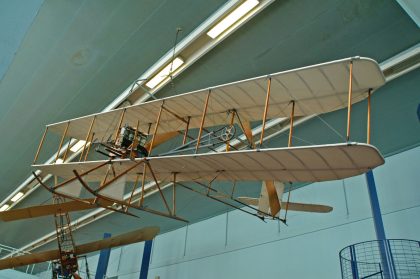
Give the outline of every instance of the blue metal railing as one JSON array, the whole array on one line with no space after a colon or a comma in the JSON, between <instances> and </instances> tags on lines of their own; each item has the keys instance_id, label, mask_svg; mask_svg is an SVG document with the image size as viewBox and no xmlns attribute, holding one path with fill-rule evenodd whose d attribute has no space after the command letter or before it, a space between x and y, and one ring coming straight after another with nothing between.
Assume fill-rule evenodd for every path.
<instances>
[{"instance_id":1,"label":"blue metal railing","mask_svg":"<svg viewBox=\"0 0 420 279\"><path fill-rule=\"evenodd\" d=\"M392 277L383 267L383 258L381 253L384 246L390 256L390 266L394 275L399 279L416 279L420 278L420 241L401 239L389 239L387 240L376 240L363 242L351 245L341 250L339 254L340 258L341 272L343 279L387 279Z\"/></svg>"}]
</instances>

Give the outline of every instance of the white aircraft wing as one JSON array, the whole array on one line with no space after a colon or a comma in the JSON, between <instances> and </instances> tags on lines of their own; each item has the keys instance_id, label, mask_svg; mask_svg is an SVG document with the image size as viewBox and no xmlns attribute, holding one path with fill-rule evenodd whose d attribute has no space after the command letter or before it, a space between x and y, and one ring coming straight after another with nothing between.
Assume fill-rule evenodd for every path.
<instances>
[{"instance_id":1,"label":"white aircraft wing","mask_svg":"<svg viewBox=\"0 0 420 279\"><path fill-rule=\"evenodd\" d=\"M313 182L342 179L364 173L384 163L384 159L380 153L374 146L361 143L342 143L335 144L286 148L276 148L257 150L250 150L173 156L151 157L144 159L116 159L111 162L116 174L120 173L142 160L146 160L150 165L153 172L158 180L170 179L173 173L177 173L177 181L208 181L212 180L239 181L259 181L270 180L288 182ZM65 179L74 178L73 169L80 174L92 169L107 161L91 161L44 165L34 165L44 173L55 175ZM85 181L102 181L106 175L108 167L105 165L83 176ZM132 181L144 171L141 163L127 173L127 181ZM147 170L146 175L147 180L152 180L151 172Z\"/></svg>"},{"instance_id":2,"label":"white aircraft wing","mask_svg":"<svg viewBox=\"0 0 420 279\"><path fill-rule=\"evenodd\" d=\"M231 83L166 98L128 107L82 117L48 125L48 130L62 135L69 123L66 135L72 138L84 140L94 117L95 119L92 131L97 139L107 140L116 130L124 109L123 124L127 124L133 127L140 121L139 130L146 134L150 126L155 124L162 103L164 107L159 127L159 133L164 133L186 129L186 125L182 120L190 119L189 128L199 128L205 101L209 91L211 90L204 127L210 127L227 123L227 112L234 109L243 120L254 121L262 119L264 110L268 84L268 78L271 78L270 97L267 119L289 117L291 109L290 101L295 101L295 116L301 116L324 113L347 107L349 80L349 63L353 62L352 81L353 79L352 103L356 103L366 98L369 89L376 89L385 83L384 77L376 61L362 57L354 57L271 74Z\"/></svg>"}]
</instances>

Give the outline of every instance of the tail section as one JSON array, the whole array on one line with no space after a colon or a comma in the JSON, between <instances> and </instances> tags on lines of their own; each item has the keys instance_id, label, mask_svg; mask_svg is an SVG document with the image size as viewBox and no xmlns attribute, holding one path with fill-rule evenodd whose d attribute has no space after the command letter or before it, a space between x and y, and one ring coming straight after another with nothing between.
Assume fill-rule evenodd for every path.
<instances>
[{"instance_id":1,"label":"tail section","mask_svg":"<svg viewBox=\"0 0 420 279\"><path fill-rule=\"evenodd\" d=\"M242 197L237 198L242 202L249 205L258 207L258 211L265 212L269 216L278 216L281 209L283 205L282 201L282 197L284 192L285 187L284 183L276 181L264 181L262 184L260 198ZM320 213L326 213L330 212L334 209L328 205L312 204L298 203L288 202L288 210L305 212Z\"/></svg>"}]
</instances>

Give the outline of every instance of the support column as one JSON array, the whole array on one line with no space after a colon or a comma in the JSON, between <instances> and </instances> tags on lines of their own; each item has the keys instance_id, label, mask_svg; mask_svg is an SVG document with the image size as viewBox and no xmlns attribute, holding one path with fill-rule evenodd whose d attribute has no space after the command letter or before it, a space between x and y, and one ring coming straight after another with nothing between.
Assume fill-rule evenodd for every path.
<instances>
[{"instance_id":1,"label":"support column","mask_svg":"<svg viewBox=\"0 0 420 279\"><path fill-rule=\"evenodd\" d=\"M351 245L350 248L351 266L352 274L353 279L359 279L358 268L357 263L357 259L354 245Z\"/></svg>"},{"instance_id":2,"label":"support column","mask_svg":"<svg viewBox=\"0 0 420 279\"><path fill-rule=\"evenodd\" d=\"M110 256L111 250L112 249L108 248L100 251L100 254L96 272L95 277L95 279L101 279L105 278L107 270L109 260ZM104 239L112 237L110 233L104 233Z\"/></svg>"},{"instance_id":3,"label":"support column","mask_svg":"<svg viewBox=\"0 0 420 279\"><path fill-rule=\"evenodd\" d=\"M373 173L371 170L366 173L366 178L368 189L370 202L377 240L378 240L381 257L381 262L382 266L385 276L384 278L397 279L394 268L392 264L393 263L390 252L387 248L386 243L386 237L380 208L379 201L377 194L375 181Z\"/></svg>"},{"instance_id":4,"label":"support column","mask_svg":"<svg viewBox=\"0 0 420 279\"><path fill-rule=\"evenodd\" d=\"M153 240L147 240L146 242L145 240L143 256L141 266L140 274L139 279L147 279L148 272L149 268L151 253L152 248Z\"/></svg>"}]
</instances>

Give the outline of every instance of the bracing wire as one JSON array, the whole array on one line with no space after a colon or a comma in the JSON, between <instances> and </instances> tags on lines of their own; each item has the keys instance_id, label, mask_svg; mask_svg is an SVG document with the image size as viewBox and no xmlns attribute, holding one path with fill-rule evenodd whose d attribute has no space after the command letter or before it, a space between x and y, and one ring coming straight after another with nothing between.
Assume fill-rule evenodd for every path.
<instances>
[{"instance_id":1,"label":"bracing wire","mask_svg":"<svg viewBox=\"0 0 420 279\"><path fill-rule=\"evenodd\" d=\"M340 138L345 141L346 141L346 138L326 121L321 116L320 114L313 114L318 118L330 129ZM300 105L304 107L305 107L306 110L311 111L312 111L311 108L304 104L304 102L296 102Z\"/></svg>"},{"instance_id":2,"label":"bracing wire","mask_svg":"<svg viewBox=\"0 0 420 279\"><path fill-rule=\"evenodd\" d=\"M172 73L174 60L175 59L176 49L178 43L178 39L179 35L182 31L182 28L178 27L176 30L176 32L173 47L172 58L169 73L170 83L173 90L174 95L176 95L177 94L174 81L173 82L173 77Z\"/></svg>"}]
</instances>

